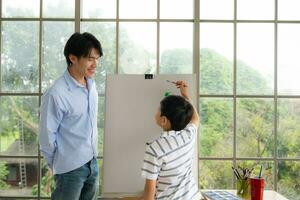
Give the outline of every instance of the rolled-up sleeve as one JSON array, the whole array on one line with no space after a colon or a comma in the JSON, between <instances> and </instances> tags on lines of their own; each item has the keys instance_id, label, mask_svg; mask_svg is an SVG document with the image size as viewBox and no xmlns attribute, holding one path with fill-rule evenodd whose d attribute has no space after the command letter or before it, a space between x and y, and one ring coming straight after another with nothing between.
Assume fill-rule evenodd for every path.
<instances>
[{"instance_id":1,"label":"rolled-up sleeve","mask_svg":"<svg viewBox=\"0 0 300 200\"><path fill-rule=\"evenodd\" d=\"M47 93L42 97L42 101L40 109L39 135L39 139L40 147L41 151L45 158L49 167L52 169L53 167L53 160L56 148L56 137L57 131L63 116L63 114L60 108L58 100L59 99L55 96Z\"/></svg>"}]
</instances>

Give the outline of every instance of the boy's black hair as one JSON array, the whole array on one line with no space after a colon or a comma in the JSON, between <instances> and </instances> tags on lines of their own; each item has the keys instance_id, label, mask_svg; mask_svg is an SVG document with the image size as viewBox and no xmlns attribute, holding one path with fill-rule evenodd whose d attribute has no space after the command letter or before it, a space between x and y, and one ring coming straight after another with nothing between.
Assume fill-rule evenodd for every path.
<instances>
[{"instance_id":1,"label":"boy's black hair","mask_svg":"<svg viewBox=\"0 0 300 200\"><path fill-rule=\"evenodd\" d=\"M190 121L191 121L193 113L193 107L190 102L187 101L184 97L176 95L172 95L165 97L160 103L160 108L161 116L165 116L170 122L172 130L179 131L185 128Z\"/></svg>"},{"instance_id":2,"label":"boy's black hair","mask_svg":"<svg viewBox=\"0 0 300 200\"><path fill-rule=\"evenodd\" d=\"M69 38L65 46L64 51L64 56L66 57L67 65L69 66L72 64L69 58L69 55L72 54L76 56L78 58L84 57L88 57L90 55L92 48L94 48L99 52L100 58L103 54L102 47L100 42L91 34L87 32L81 34L81 33L76 32Z\"/></svg>"}]
</instances>

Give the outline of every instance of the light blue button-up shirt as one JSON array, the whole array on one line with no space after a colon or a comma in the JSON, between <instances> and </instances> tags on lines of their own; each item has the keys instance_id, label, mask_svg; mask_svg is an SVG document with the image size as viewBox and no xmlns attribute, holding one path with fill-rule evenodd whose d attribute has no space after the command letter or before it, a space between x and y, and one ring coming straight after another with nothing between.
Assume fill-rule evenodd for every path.
<instances>
[{"instance_id":1,"label":"light blue button-up shirt","mask_svg":"<svg viewBox=\"0 0 300 200\"><path fill-rule=\"evenodd\" d=\"M41 107L40 110L39 139L41 151L45 158L49 167L52 169L54 174L58 174L65 173L80 167L97 155L97 121L98 95L93 79L87 79L87 88L77 82L70 74L67 69L64 74L55 82L53 86L46 91L42 97Z\"/></svg>"}]
</instances>

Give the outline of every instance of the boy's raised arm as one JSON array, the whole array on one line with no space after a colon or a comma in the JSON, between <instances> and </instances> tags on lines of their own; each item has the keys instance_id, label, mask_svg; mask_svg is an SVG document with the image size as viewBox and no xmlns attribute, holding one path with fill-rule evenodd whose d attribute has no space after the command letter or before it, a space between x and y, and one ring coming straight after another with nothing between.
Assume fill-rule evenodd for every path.
<instances>
[{"instance_id":1,"label":"boy's raised arm","mask_svg":"<svg viewBox=\"0 0 300 200\"><path fill-rule=\"evenodd\" d=\"M186 82L184 81L176 81L175 83L178 89L179 87L181 94L181 95L189 101L193 107L193 113L192 117L191 122L192 123L198 128L200 119L198 114L197 110L193 104L190 97L188 93L188 86Z\"/></svg>"}]
</instances>

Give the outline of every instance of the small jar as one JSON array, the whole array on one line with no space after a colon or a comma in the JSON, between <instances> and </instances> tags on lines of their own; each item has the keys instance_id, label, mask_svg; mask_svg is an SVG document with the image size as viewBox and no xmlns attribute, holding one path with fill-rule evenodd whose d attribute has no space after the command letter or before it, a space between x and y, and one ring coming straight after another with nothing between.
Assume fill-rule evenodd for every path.
<instances>
[{"instance_id":1,"label":"small jar","mask_svg":"<svg viewBox=\"0 0 300 200\"><path fill-rule=\"evenodd\" d=\"M251 199L251 195L250 180L251 179L248 178L244 179L238 179L237 182L237 196L238 196L243 199L245 200L249 200Z\"/></svg>"}]
</instances>

